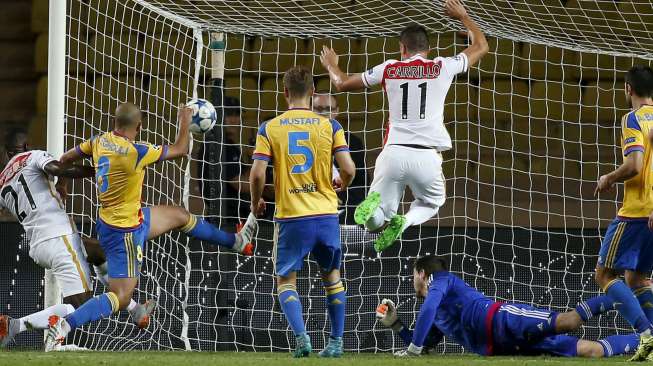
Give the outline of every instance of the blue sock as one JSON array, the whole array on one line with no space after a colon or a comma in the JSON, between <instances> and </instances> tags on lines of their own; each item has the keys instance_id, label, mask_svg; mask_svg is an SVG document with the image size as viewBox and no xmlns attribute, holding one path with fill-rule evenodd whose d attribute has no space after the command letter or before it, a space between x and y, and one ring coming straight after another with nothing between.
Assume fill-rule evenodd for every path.
<instances>
[{"instance_id":1,"label":"blue sock","mask_svg":"<svg viewBox=\"0 0 653 366\"><path fill-rule=\"evenodd\" d=\"M653 292L650 286L645 286L632 290L638 300L641 307L644 313L649 320L653 323Z\"/></svg>"},{"instance_id":2,"label":"blue sock","mask_svg":"<svg viewBox=\"0 0 653 366\"><path fill-rule=\"evenodd\" d=\"M605 292L612 300L614 306L625 319L640 333L653 329L653 326L644 313L633 293L623 281L615 279L610 282L606 287Z\"/></svg>"},{"instance_id":3,"label":"blue sock","mask_svg":"<svg viewBox=\"0 0 653 366\"><path fill-rule=\"evenodd\" d=\"M87 323L105 318L118 311L119 305L117 296L112 292L108 292L90 299L79 307L76 311L69 315L65 318L72 330Z\"/></svg>"},{"instance_id":4,"label":"blue sock","mask_svg":"<svg viewBox=\"0 0 653 366\"><path fill-rule=\"evenodd\" d=\"M345 319L346 297L346 291L341 281L333 283L326 283L324 284L326 295L328 312L331 325L331 337L337 338L343 336Z\"/></svg>"},{"instance_id":5,"label":"blue sock","mask_svg":"<svg viewBox=\"0 0 653 366\"><path fill-rule=\"evenodd\" d=\"M604 357L609 357L611 356L624 354L636 349L639 344L639 335L635 334L630 334L628 335L617 335L609 336L604 339L597 341L602 345L604 352Z\"/></svg>"},{"instance_id":6,"label":"blue sock","mask_svg":"<svg viewBox=\"0 0 653 366\"><path fill-rule=\"evenodd\" d=\"M302 314L302 305L298 294L294 285L283 285L278 288L278 295L281 307L291 328L296 336L306 333L305 326Z\"/></svg>"},{"instance_id":7,"label":"blue sock","mask_svg":"<svg viewBox=\"0 0 653 366\"><path fill-rule=\"evenodd\" d=\"M614 309L613 302L611 298L605 294L601 296L594 297L578 304L575 310L580 316L583 321L586 321L590 318L596 315L601 314Z\"/></svg>"},{"instance_id":8,"label":"blue sock","mask_svg":"<svg viewBox=\"0 0 653 366\"><path fill-rule=\"evenodd\" d=\"M231 249L234 246L236 237L234 233L228 233L217 228L203 219L199 218L194 215L190 215L189 222L183 227L180 230L192 237L216 245L226 247Z\"/></svg>"}]
</instances>

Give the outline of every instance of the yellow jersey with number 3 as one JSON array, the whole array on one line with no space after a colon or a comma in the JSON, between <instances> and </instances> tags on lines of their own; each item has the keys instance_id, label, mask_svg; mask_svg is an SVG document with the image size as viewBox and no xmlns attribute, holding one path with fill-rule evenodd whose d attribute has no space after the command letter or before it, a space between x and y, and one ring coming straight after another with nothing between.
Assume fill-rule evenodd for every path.
<instances>
[{"instance_id":1,"label":"yellow jersey with number 3","mask_svg":"<svg viewBox=\"0 0 653 366\"><path fill-rule=\"evenodd\" d=\"M167 152L167 146L160 147L147 143L136 143L114 131L93 137L77 146L76 150L80 155L92 158L96 171L96 182L99 202L101 206L99 212L100 219L106 224L121 229L127 229L138 227L142 221L141 202L143 180L146 166L165 159Z\"/></svg>"},{"instance_id":2,"label":"yellow jersey with number 3","mask_svg":"<svg viewBox=\"0 0 653 366\"><path fill-rule=\"evenodd\" d=\"M651 155L652 151L648 136L650 130L653 129L653 106L645 105L638 109L630 112L623 117L621 129L622 150L624 159L630 154L636 151L643 152L643 164L641 172L636 176L624 182L624 195L623 204L618 214L620 217L631 218L641 218L648 217L653 210L653 168L651 164Z\"/></svg>"},{"instance_id":3,"label":"yellow jersey with number 3","mask_svg":"<svg viewBox=\"0 0 653 366\"><path fill-rule=\"evenodd\" d=\"M256 146L253 158L272 162L274 169L274 180L276 211L275 220L280 221L326 215L337 215L338 200L332 185L333 153L340 151L349 151L342 127L336 120L331 120L306 109L292 109L260 125L257 135Z\"/></svg>"}]
</instances>

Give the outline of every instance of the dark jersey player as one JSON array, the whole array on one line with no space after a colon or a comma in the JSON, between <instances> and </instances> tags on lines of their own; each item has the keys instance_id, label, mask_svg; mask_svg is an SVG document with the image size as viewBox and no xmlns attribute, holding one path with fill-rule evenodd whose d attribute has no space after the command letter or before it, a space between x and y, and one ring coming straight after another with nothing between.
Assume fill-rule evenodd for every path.
<instances>
[{"instance_id":1,"label":"dark jersey player","mask_svg":"<svg viewBox=\"0 0 653 366\"><path fill-rule=\"evenodd\" d=\"M396 356L416 356L421 354L423 349L433 347L445 336L478 355L529 355L546 354L560 356L604 357L626 353L636 348L639 342L638 334L614 335L598 341L585 340L564 334L578 329L589 317L614 309L613 302L606 296L595 297L579 304L575 310L560 313L523 304L495 302L467 284L457 276L448 271L446 261L439 256L425 256L416 261L414 267L414 286L417 296L425 298L412 332L408 330L398 318L394 303L386 298L377 308L377 316L382 323L397 332L407 345L407 349L397 352Z\"/></svg>"}]
</instances>

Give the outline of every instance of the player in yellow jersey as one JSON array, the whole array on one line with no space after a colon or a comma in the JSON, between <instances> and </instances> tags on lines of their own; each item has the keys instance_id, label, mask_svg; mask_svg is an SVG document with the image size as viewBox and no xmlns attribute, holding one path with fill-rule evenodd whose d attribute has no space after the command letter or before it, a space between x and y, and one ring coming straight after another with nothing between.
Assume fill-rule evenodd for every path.
<instances>
[{"instance_id":1,"label":"player in yellow jersey","mask_svg":"<svg viewBox=\"0 0 653 366\"><path fill-rule=\"evenodd\" d=\"M648 135L653 132L653 70L647 66L635 66L627 72L625 79L625 94L633 110L621 119L621 141L623 156L623 163L618 169L599 178L595 194L609 190L617 183L624 182L624 197L622 206L617 217L608 227L600 249L596 272L596 281L613 301L616 308L640 334L640 346L631 361L643 361L649 356L653 361L653 335L653 294L651 290L649 278L653 265L653 234L647 226L649 216L653 210L653 167L651 163L653 150ZM625 271L625 284L618 276Z\"/></svg>"},{"instance_id":2,"label":"player in yellow jersey","mask_svg":"<svg viewBox=\"0 0 653 366\"><path fill-rule=\"evenodd\" d=\"M296 272L302 268L304 258L311 253L320 266L327 299L327 305L331 326L331 334L327 347L320 353L320 357L340 357L342 353L342 339L345 317L346 291L340 279L341 254L338 214L338 201L334 186L338 189L344 189L352 182L355 172L355 165L351 158L342 127L338 122L311 112L310 101L314 91L312 72L303 67L294 67L284 74L284 91L289 107L288 111L262 124L258 131L253 165L250 175L252 210L257 216L263 213L265 208L261 199L265 181L265 172L269 161L273 163L276 210L275 214L274 261L279 300L283 311L296 337L297 343L294 357L307 357L312 351L310 339L307 334L302 316L302 306L296 288ZM340 167L339 178L332 182L333 156Z\"/></svg>"},{"instance_id":3,"label":"player in yellow jersey","mask_svg":"<svg viewBox=\"0 0 653 366\"><path fill-rule=\"evenodd\" d=\"M92 158L96 171L96 181L99 201L101 205L96 226L99 241L106 255L109 278L109 292L91 299L65 318L53 317L47 336L52 344L60 343L71 330L92 321L107 317L128 305L137 284L146 240L155 238L173 229L181 230L191 237L231 249L246 255L253 255L253 248L250 242L256 228L256 221L252 214L240 233L235 234L222 231L202 219L190 214L184 207L168 206L141 207L142 186L146 167L157 162L179 158L188 155L190 142L189 127L192 116L192 108L181 107L179 113L179 132L173 145L157 146L147 143L133 142L139 133L142 122L141 111L135 105L126 103L119 106L116 110L114 130L92 138L65 153L60 160L65 164L88 157Z\"/></svg>"}]
</instances>

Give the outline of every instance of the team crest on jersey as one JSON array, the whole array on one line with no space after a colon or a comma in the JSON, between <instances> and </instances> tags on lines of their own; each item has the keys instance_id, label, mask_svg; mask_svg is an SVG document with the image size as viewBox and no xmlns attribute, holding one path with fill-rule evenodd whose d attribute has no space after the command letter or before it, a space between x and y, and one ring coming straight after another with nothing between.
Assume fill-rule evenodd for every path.
<instances>
[{"instance_id":1,"label":"team crest on jersey","mask_svg":"<svg viewBox=\"0 0 653 366\"><path fill-rule=\"evenodd\" d=\"M31 156L31 153L25 153L16 156L11 160L5 168L0 174L0 186L4 186L6 182L10 180L26 166L28 158Z\"/></svg>"}]
</instances>

